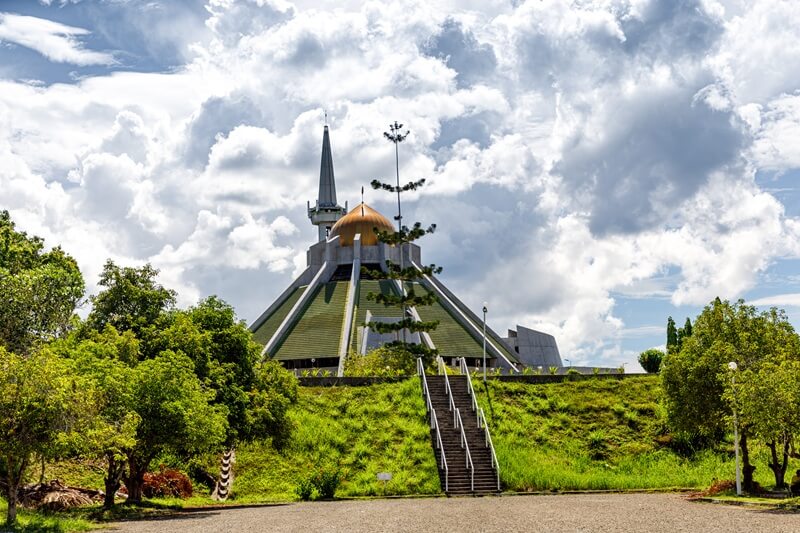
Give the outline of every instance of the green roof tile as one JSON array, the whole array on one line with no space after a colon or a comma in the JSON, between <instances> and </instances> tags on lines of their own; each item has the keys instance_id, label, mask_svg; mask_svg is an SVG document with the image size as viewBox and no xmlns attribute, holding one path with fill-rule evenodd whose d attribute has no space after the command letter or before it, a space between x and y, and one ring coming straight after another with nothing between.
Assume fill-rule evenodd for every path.
<instances>
[{"instance_id":1,"label":"green roof tile","mask_svg":"<svg viewBox=\"0 0 800 533\"><path fill-rule=\"evenodd\" d=\"M338 281L324 284L320 286L300 314L299 320L293 325L287 335L277 348L273 357L279 360L302 359L328 357L337 357L340 339L343 327L346 297L349 281Z\"/></svg>"},{"instance_id":2,"label":"green roof tile","mask_svg":"<svg viewBox=\"0 0 800 533\"><path fill-rule=\"evenodd\" d=\"M292 308L305 291L306 286L302 286L295 289L279 307L260 325L258 329L254 331L253 336L254 340L262 345L266 345Z\"/></svg>"}]
</instances>

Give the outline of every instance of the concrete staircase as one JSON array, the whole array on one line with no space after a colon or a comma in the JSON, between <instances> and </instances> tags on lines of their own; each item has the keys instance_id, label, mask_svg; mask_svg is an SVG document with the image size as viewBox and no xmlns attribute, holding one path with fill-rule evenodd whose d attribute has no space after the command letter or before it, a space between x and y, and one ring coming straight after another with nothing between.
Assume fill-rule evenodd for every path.
<instances>
[{"instance_id":1,"label":"concrete staircase","mask_svg":"<svg viewBox=\"0 0 800 533\"><path fill-rule=\"evenodd\" d=\"M450 410L450 403L446 388L445 375L437 376L426 376L432 406L436 413L440 429L443 448L448 470L446 475L441 459L441 455L437 449L436 429L431 429L431 434L442 488L446 488L447 495L478 495L497 494L499 491L496 471L493 467L491 449L487 446L485 430L479 426L468 388L467 375L452 375L448 376L455 406L460 413L469 450L474 468L474 486L471 469L468 465L466 448L462 447L462 430L454 424L454 412Z\"/></svg>"}]
</instances>

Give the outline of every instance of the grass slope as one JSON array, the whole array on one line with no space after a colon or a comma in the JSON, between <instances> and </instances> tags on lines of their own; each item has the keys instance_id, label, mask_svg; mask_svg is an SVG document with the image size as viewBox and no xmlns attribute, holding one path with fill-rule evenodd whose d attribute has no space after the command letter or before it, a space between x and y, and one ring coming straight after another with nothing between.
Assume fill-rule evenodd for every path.
<instances>
[{"instance_id":1,"label":"grass slope","mask_svg":"<svg viewBox=\"0 0 800 533\"><path fill-rule=\"evenodd\" d=\"M731 445L724 450L704 450L689 458L681 456L670 447L664 411L659 403L660 385L657 376L643 376L621 380L604 379L535 385L489 380L486 390L478 380L474 380L479 401L488 418L505 488L513 491L631 489L682 487L707 488L713 479L732 479L735 471ZM756 479L765 486L774 483L766 467L764 449L755 449Z\"/></svg>"},{"instance_id":2,"label":"grass slope","mask_svg":"<svg viewBox=\"0 0 800 533\"><path fill-rule=\"evenodd\" d=\"M344 476L336 495L340 497L388 494L431 494L440 492L436 466L425 416L425 407L418 378L411 378L403 382L362 387L300 388L299 399L291 414L295 427L291 440L282 452L277 451L268 443L256 443L240 447L237 452L234 492L237 501L289 500L296 499L295 488L298 482L323 465L339 465ZM384 486L376 478L377 472L391 472L394 478Z\"/></svg>"}]
</instances>

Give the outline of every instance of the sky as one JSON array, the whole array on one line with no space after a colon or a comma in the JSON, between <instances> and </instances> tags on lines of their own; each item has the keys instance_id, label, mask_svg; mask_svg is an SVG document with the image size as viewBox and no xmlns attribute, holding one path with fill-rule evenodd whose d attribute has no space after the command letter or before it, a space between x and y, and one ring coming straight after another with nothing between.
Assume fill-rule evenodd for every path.
<instances>
[{"instance_id":1,"label":"sky","mask_svg":"<svg viewBox=\"0 0 800 533\"><path fill-rule=\"evenodd\" d=\"M575 365L625 366L636 371L639 351L664 345L667 315L681 324L715 297L784 308L797 328L800 322L800 11L794 1L686 0L399 0L391 2L248 0L0 0L0 209L8 209L19 228L62 247L77 259L92 294L106 259L131 267L149 262L160 270L160 282L178 292L183 307L214 293L233 305L241 319L252 322L305 267L305 252L317 235L306 214L306 203L316 198L324 116L330 126L339 202L355 206L366 184L366 202L391 217L395 208L390 194L369 190L369 181L394 177L394 149L382 136L395 119L412 132L400 148L401 181L427 178L427 186L402 198L405 219L437 224L437 232L421 241L424 262L443 266L442 280L475 311L488 302L488 324L500 333L519 324L555 335L563 358Z\"/></svg>"}]
</instances>

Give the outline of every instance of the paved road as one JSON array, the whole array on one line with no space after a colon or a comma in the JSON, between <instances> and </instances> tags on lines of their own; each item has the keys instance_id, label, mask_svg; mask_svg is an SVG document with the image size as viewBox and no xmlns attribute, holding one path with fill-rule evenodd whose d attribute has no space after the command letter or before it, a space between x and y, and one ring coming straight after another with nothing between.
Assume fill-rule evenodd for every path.
<instances>
[{"instance_id":1,"label":"paved road","mask_svg":"<svg viewBox=\"0 0 800 533\"><path fill-rule=\"evenodd\" d=\"M800 532L800 514L769 511L715 504L689 502L680 494L603 494L599 495L516 496L477 498L450 498L378 500L301 503L242 509L230 509L187 513L165 519L114 524L112 530L127 533L152 532L158 533L255 532L396 532L536 532L678 532L757 532L780 533Z\"/></svg>"}]
</instances>

